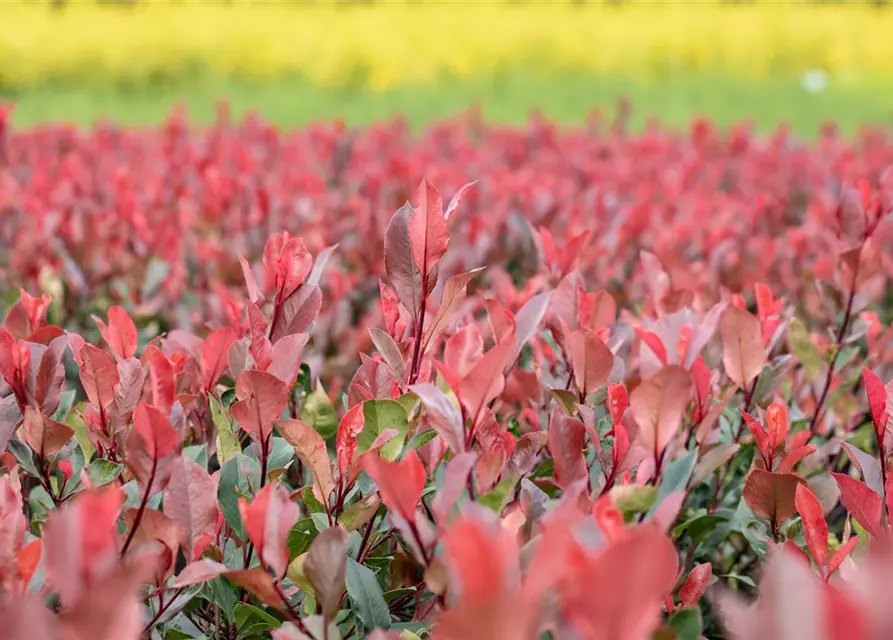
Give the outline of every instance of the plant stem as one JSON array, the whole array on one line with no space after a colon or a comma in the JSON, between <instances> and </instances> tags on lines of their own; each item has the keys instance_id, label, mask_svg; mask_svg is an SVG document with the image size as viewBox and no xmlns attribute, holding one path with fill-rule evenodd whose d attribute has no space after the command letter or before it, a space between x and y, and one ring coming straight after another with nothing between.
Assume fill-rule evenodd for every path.
<instances>
[{"instance_id":1,"label":"plant stem","mask_svg":"<svg viewBox=\"0 0 893 640\"><path fill-rule=\"evenodd\" d=\"M151 637L151 632L153 627L165 612L173 603L186 587L180 587L174 594L168 602L162 606L160 605L158 610L151 620L147 623L142 632L142 636L146 638Z\"/></svg>"},{"instance_id":2,"label":"plant stem","mask_svg":"<svg viewBox=\"0 0 893 640\"><path fill-rule=\"evenodd\" d=\"M139 526L149 499L153 483L156 475L157 467L157 457L153 457L152 467L145 491L130 531L126 540L120 551L120 557L124 556L132 541Z\"/></svg>"}]
</instances>

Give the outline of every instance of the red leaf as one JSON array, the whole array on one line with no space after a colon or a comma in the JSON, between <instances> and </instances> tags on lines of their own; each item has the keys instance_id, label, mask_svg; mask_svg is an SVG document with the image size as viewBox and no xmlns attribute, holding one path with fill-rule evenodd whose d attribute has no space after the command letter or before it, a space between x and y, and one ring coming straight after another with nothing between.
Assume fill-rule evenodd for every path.
<instances>
[{"instance_id":1,"label":"red leaf","mask_svg":"<svg viewBox=\"0 0 893 640\"><path fill-rule=\"evenodd\" d=\"M433 513L441 525L444 523L465 490L471 473L478 460L478 454L470 451L457 454L447 463L443 486L435 495L431 505Z\"/></svg>"},{"instance_id":2,"label":"red leaf","mask_svg":"<svg viewBox=\"0 0 893 640\"><path fill-rule=\"evenodd\" d=\"M204 467L185 456L180 456L173 464L170 478L164 496L164 512L184 530L186 545L186 558L188 562L195 559L196 546L204 534L215 534L218 515L217 496L217 484Z\"/></svg>"},{"instance_id":3,"label":"red leaf","mask_svg":"<svg viewBox=\"0 0 893 640\"><path fill-rule=\"evenodd\" d=\"M623 417L629 405L629 400L627 388L622 384L609 383L608 388L608 407L612 420L612 425L614 428L622 423Z\"/></svg>"},{"instance_id":4,"label":"red leaf","mask_svg":"<svg viewBox=\"0 0 893 640\"><path fill-rule=\"evenodd\" d=\"M843 504L852 517L866 530L873 536L879 536L881 531L880 526L883 508L882 498L863 483L846 475L838 473L831 473L839 487Z\"/></svg>"},{"instance_id":5,"label":"red leaf","mask_svg":"<svg viewBox=\"0 0 893 640\"><path fill-rule=\"evenodd\" d=\"M579 546L569 554L565 575L556 586L556 591L572 627L578 636L590 640L614 640L646 638L658 626L661 607L665 599L671 592L678 574L678 563L676 551L669 539L656 528L644 526L632 529L615 543L594 553Z\"/></svg>"},{"instance_id":6,"label":"red leaf","mask_svg":"<svg viewBox=\"0 0 893 640\"><path fill-rule=\"evenodd\" d=\"M118 552L117 537L117 523L124 497L120 488L107 487L100 489L88 490L50 514L44 528L43 539L47 585L59 593L64 607L73 605L93 580L102 581L109 568L116 565Z\"/></svg>"},{"instance_id":7,"label":"red leaf","mask_svg":"<svg viewBox=\"0 0 893 640\"><path fill-rule=\"evenodd\" d=\"M658 335L652 332L640 328L636 328L635 331L638 336L657 357L664 366L668 363L668 357L666 348Z\"/></svg>"},{"instance_id":8,"label":"red leaf","mask_svg":"<svg viewBox=\"0 0 893 640\"><path fill-rule=\"evenodd\" d=\"M27 590L40 562L43 546L41 539L34 539L23 547L18 553L17 560L17 570L22 583Z\"/></svg>"},{"instance_id":9,"label":"red leaf","mask_svg":"<svg viewBox=\"0 0 893 640\"><path fill-rule=\"evenodd\" d=\"M306 248L304 241L300 238L291 236L286 232L270 236L265 245L263 255L264 279L265 290L275 290L277 302L283 300L292 294L301 284L310 273L313 265L313 260Z\"/></svg>"},{"instance_id":10,"label":"red leaf","mask_svg":"<svg viewBox=\"0 0 893 640\"><path fill-rule=\"evenodd\" d=\"M783 406L776 403L769 404L766 415L769 439L770 446L774 449L784 442L788 427L787 409Z\"/></svg>"},{"instance_id":11,"label":"red leaf","mask_svg":"<svg viewBox=\"0 0 893 640\"><path fill-rule=\"evenodd\" d=\"M229 326L212 332L202 344L200 353L201 385L203 390L210 391L227 367L227 358L230 347L237 337L235 331Z\"/></svg>"},{"instance_id":12,"label":"red leaf","mask_svg":"<svg viewBox=\"0 0 893 640\"><path fill-rule=\"evenodd\" d=\"M460 204L462 198L467 191L472 187L477 184L477 180L463 184L451 199L443 215L446 220L448 220Z\"/></svg>"},{"instance_id":13,"label":"red leaf","mask_svg":"<svg viewBox=\"0 0 893 640\"><path fill-rule=\"evenodd\" d=\"M364 469L378 486L381 497L386 506L408 522L415 522L415 508L419 501L427 479L425 470L415 450L411 449L401 462L390 462L376 455L367 455L363 457Z\"/></svg>"},{"instance_id":14,"label":"red leaf","mask_svg":"<svg viewBox=\"0 0 893 640\"><path fill-rule=\"evenodd\" d=\"M828 562L827 576L832 576L853 550L859 541L858 536L851 536L847 542L840 546L833 554Z\"/></svg>"},{"instance_id":15,"label":"red leaf","mask_svg":"<svg viewBox=\"0 0 893 640\"><path fill-rule=\"evenodd\" d=\"M689 607L697 605L709 585L712 578L712 565L708 562L696 565L689 574L685 582L679 590L678 594L681 607Z\"/></svg>"},{"instance_id":16,"label":"red leaf","mask_svg":"<svg viewBox=\"0 0 893 640\"><path fill-rule=\"evenodd\" d=\"M499 520L492 511L476 506L465 511L447 526L441 537L444 546L445 558L451 573L448 592L452 607L462 603L472 603L488 600L518 584L520 580L519 549L513 535L501 526Z\"/></svg>"},{"instance_id":17,"label":"red leaf","mask_svg":"<svg viewBox=\"0 0 893 640\"><path fill-rule=\"evenodd\" d=\"M239 259L249 296L249 300L255 304L262 304L263 296L259 289L254 272L250 264L245 257L240 256Z\"/></svg>"},{"instance_id":18,"label":"red leaf","mask_svg":"<svg viewBox=\"0 0 893 640\"><path fill-rule=\"evenodd\" d=\"M280 596L275 583L266 569L258 567L248 569L227 571L223 574L226 578L255 596L263 603L283 611L288 610Z\"/></svg>"},{"instance_id":19,"label":"red leaf","mask_svg":"<svg viewBox=\"0 0 893 640\"><path fill-rule=\"evenodd\" d=\"M352 465L357 447L357 437L364 430L365 422L363 404L361 403L352 407L341 419L336 437L336 457L339 471L342 477L346 477Z\"/></svg>"},{"instance_id":20,"label":"red leaf","mask_svg":"<svg viewBox=\"0 0 893 640\"><path fill-rule=\"evenodd\" d=\"M788 519L796 512L795 499L796 486L805 482L801 477L788 473L774 473L754 468L747 477L743 493L744 498L749 507L759 516L768 520L780 523Z\"/></svg>"},{"instance_id":21,"label":"red leaf","mask_svg":"<svg viewBox=\"0 0 893 640\"><path fill-rule=\"evenodd\" d=\"M304 332L285 336L276 342L272 350L271 361L265 370L289 385L293 384L300 369L302 350L310 337Z\"/></svg>"},{"instance_id":22,"label":"red leaf","mask_svg":"<svg viewBox=\"0 0 893 640\"><path fill-rule=\"evenodd\" d=\"M878 446L883 448L884 438L884 434L887 422L887 413L886 409L887 401L887 389L875 373L866 367L863 371L863 377L871 415L877 437Z\"/></svg>"},{"instance_id":23,"label":"red leaf","mask_svg":"<svg viewBox=\"0 0 893 640\"><path fill-rule=\"evenodd\" d=\"M732 306L725 309L721 317L719 326L723 344L723 365L728 376L739 388L746 389L762 370L766 362L766 358L761 333L761 324L754 315Z\"/></svg>"},{"instance_id":24,"label":"red leaf","mask_svg":"<svg viewBox=\"0 0 893 640\"><path fill-rule=\"evenodd\" d=\"M183 568L170 585L171 588L178 588L200 583L210 580L227 572L227 566L206 558L188 564Z\"/></svg>"},{"instance_id":25,"label":"red leaf","mask_svg":"<svg viewBox=\"0 0 893 640\"><path fill-rule=\"evenodd\" d=\"M275 318L270 331L270 339L274 345L283 338L287 336L307 332L318 315L322 304L322 294L319 286L303 284L281 303L279 310L279 318Z\"/></svg>"},{"instance_id":26,"label":"red leaf","mask_svg":"<svg viewBox=\"0 0 893 640\"><path fill-rule=\"evenodd\" d=\"M422 295L422 274L413 257L413 250L410 238L410 216L412 212L412 208L408 203L395 212L392 217L386 231L384 245L384 256L386 273L401 302L414 318L418 318Z\"/></svg>"},{"instance_id":27,"label":"red leaf","mask_svg":"<svg viewBox=\"0 0 893 640\"><path fill-rule=\"evenodd\" d=\"M416 197L418 204L410 217L408 225L413 259L423 277L427 277L446 252L449 242L449 233L447 223L443 214L443 208L441 196L433 185L424 178L417 190Z\"/></svg>"},{"instance_id":28,"label":"red leaf","mask_svg":"<svg viewBox=\"0 0 893 640\"><path fill-rule=\"evenodd\" d=\"M115 388L118 383L118 370L115 361L109 354L89 344L82 344L74 353L74 358L79 367L80 379L89 401L100 410L106 410L115 399Z\"/></svg>"},{"instance_id":29,"label":"red leaf","mask_svg":"<svg viewBox=\"0 0 893 640\"><path fill-rule=\"evenodd\" d=\"M820 502L806 484L798 484L795 490L795 505L803 524L804 536L811 555L819 569L820 574L824 575L828 544L828 527L824 516L824 512Z\"/></svg>"},{"instance_id":30,"label":"red leaf","mask_svg":"<svg viewBox=\"0 0 893 640\"><path fill-rule=\"evenodd\" d=\"M748 413L741 411L742 418L744 419L745 423L753 437L759 451L765 460L768 460L769 456L772 451L772 447L770 437L762 425L758 422Z\"/></svg>"},{"instance_id":31,"label":"red leaf","mask_svg":"<svg viewBox=\"0 0 893 640\"><path fill-rule=\"evenodd\" d=\"M552 415L548 430L548 446L553 458L555 482L565 490L574 483L587 478L587 468L583 448L586 430L582 422L556 410Z\"/></svg>"},{"instance_id":32,"label":"red leaf","mask_svg":"<svg viewBox=\"0 0 893 640\"><path fill-rule=\"evenodd\" d=\"M53 456L73 437L73 430L65 424L58 422L40 414L38 410L28 404L25 409L24 422L20 433L23 441L42 459Z\"/></svg>"},{"instance_id":33,"label":"red leaf","mask_svg":"<svg viewBox=\"0 0 893 640\"><path fill-rule=\"evenodd\" d=\"M348 535L341 527L336 526L326 529L316 537L311 544L303 567L306 575L313 587L324 617L327 622L333 619L338 610L345 585L347 558L347 545Z\"/></svg>"},{"instance_id":34,"label":"red leaf","mask_svg":"<svg viewBox=\"0 0 893 640\"><path fill-rule=\"evenodd\" d=\"M484 268L474 269L474 270L449 277L444 284L440 304L433 320L426 324L422 353L426 352L431 343L436 340L447 327L454 313L459 307L467 292L467 285Z\"/></svg>"},{"instance_id":35,"label":"red leaf","mask_svg":"<svg viewBox=\"0 0 893 640\"><path fill-rule=\"evenodd\" d=\"M138 344L138 334L134 322L123 308L119 306L111 306L108 311L108 327L98 316L91 316L97 325L103 338L118 358L125 359L135 356Z\"/></svg>"},{"instance_id":36,"label":"red leaf","mask_svg":"<svg viewBox=\"0 0 893 640\"><path fill-rule=\"evenodd\" d=\"M134 412L134 429L127 435L125 453L125 462L147 496L166 487L172 469L171 464L174 460L180 445L180 437L165 415L150 405L141 403Z\"/></svg>"},{"instance_id":37,"label":"red leaf","mask_svg":"<svg viewBox=\"0 0 893 640\"><path fill-rule=\"evenodd\" d=\"M671 365L663 369L655 376L643 382L631 392L630 404L637 423L640 427L639 436L642 442L649 452L661 453L679 430L680 422L691 395L691 380L689 374L679 365Z\"/></svg>"},{"instance_id":38,"label":"red leaf","mask_svg":"<svg viewBox=\"0 0 893 640\"><path fill-rule=\"evenodd\" d=\"M176 380L173 366L166 356L155 346L149 344L144 351L143 356L149 372L149 379L152 392L152 404L164 413L169 413L175 401L176 387Z\"/></svg>"},{"instance_id":39,"label":"red leaf","mask_svg":"<svg viewBox=\"0 0 893 640\"><path fill-rule=\"evenodd\" d=\"M481 413L485 408L487 404L499 396L504 388L505 380L503 372L513 352L515 339L514 334L510 334L487 352L476 362L462 379L458 391L458 396L467 413L472 425L476 424Z\"/></svg>"},{"instance_id":40,"label":"red leaf","mask_svg":"<svg viewBox=\"0 0 893 640\"><path fill-rule=\"evenodd\" d=\"M144 509L131 543L154 543L162 545L167 552L162 551L161 555L167 560L161 560L156 568L157 572L155 583L162 584L174 569L174 562L178 550L185 541L183 528L167 514L153 509ZM131 508L124 511L125 531L131 530L136 522L139 509ZM130 551L129 558L134 553Z\"/></svg>"},{"instance_id":41,"label":"red leaf","mask_svg":"<svg viewBox=\"0 0 893 640\"><path fill-rule=\"evenodd\" d=\"M313 491L317 499L325 505L329 504L329 498L335 486L331 464L326 443L317 431L300 420L295 419L279 420L276 425L282 435L294 448L296 453L303 464L310 470L314 480Z\"/></svg>"},{"instance_id":42,"label":"red leaf","mask_svg":"<svg viewBox=\"0 0 893 640\"><path fill-rule=\"evenodd\" d=\"M239 376L235 389L236 397L240 399L231 406L232 416L245 431L262 441L266 441L272 429L273 424L280 416L287 403L289 389L289 385L270 373L254 370L246 370Z\"/></svg>"},{"instance_id":43,"label":"red leaf","mask_svg":"<svg viewBox=\"0 0 893 640\"><path fill-rule=\"evenodd\" d=\"M614 356L611 351L595 332L587 329L581 329L572 333L568 338L568 349L574 373L575 384L580 394L584 397L598 388L607 381L613 367Z\"/></svg>"},{"instance_id":44,"label":"red leaf","mask_svg":"<svg viewBox=\"0 0 893 640\"><path fill-rule=\"evenodd\" d=\"M240 499L239 510L249 538L256 548L264 566L272 570L276 578L281 578L285 573L290 558L286 542L288 534L299 518L299 509L297 505L289 501L288 494L280 485L268 484L256 494L252 502Z\"/></svg>"},{"instance_id":45,"label":"red leaf","mask_svg":"<svg viewBox=\"0 0 893 640\"><path fill-rule=\"evenodd\" d=\"M462 418L459 410L449 398L433 384L429 383L412 385L409 390L417 395L425 408L425 415L430 425L434 427L444 440L449 449L456 455L465 450L463 431Z\"/></svg>"}]
</instances>

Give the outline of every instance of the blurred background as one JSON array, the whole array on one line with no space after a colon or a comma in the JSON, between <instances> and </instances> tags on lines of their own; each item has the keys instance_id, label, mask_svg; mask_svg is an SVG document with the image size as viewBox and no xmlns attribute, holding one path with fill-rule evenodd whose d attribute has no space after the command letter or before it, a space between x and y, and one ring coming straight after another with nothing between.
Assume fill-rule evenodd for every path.
<instances>
[{"instance_id":1,"label":"blurred background","mask_svg":"<svg viewBox=\"0 0 893 640\"><path fill-rule=\"evenodd\" d=\"M893 7L885 2L463 2L144 2L0 2L0 100L14 102L13 126L25 127L48 122L90 124L107 117L129 125L159 123L180 103L197 122L212 121L223 98L236 116L252 109L282 127L341 117L349 124L361 124L402 114L416 126L478 106L490 122L524 122L535 109L562 123L581 122L596 109L613 118L620 97L632 104L631 125L642 128L650 118L685 127L695 116L707 116L724 125L745 119L764 132L785 123L801 136L815 137L825 121L833 120L847 133L864 124L884 124L893 121Z\"/></svg>"}]
</instances>

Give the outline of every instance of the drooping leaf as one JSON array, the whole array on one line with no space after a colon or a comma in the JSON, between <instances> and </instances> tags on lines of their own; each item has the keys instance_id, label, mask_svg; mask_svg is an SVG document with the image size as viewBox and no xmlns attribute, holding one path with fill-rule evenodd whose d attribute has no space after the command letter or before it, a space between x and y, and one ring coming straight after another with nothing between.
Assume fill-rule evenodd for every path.
<instances>
[{"instance_id":1,"label":"drooping leaf","mask_svg":"<svg viewBox=\"0 0 893 640\"><path fill-rule=\"evenodd\" d=\"M389 628L391 624L391 616L380 586L372 570L352 559L348 559L346 570L346 586L348 595L366 629Z\"/></svg>"}]
</instances>

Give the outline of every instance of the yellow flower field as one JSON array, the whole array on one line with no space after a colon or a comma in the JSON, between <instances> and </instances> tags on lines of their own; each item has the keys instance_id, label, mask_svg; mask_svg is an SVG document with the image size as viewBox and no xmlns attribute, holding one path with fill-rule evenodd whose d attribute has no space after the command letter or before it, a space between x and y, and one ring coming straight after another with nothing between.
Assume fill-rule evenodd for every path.
<instances>
[{"instance_id":1,"label":"yellow flower field","mask_svg":"<svg viewBox=\"0 0 893 640\"><path fill-rule=\"evenodd\" d=\"M434 82L445 76L465 77L494 75L508 69L524 68L533 73L566 70L596 74L621 74L646 79L673 71L718 73L756 79L820 69L842 79L889 74L893 57L893 10L866 3L733 3L436 3L288 3L138 2L128 6L73 2L55 10L50 4L0 2L0 89L17 91L49 83L144 84L159 80L187 80L201 74L262 81L298 75L325 86L365 86L375 90Z\"/></svg>"}]
</instances>

